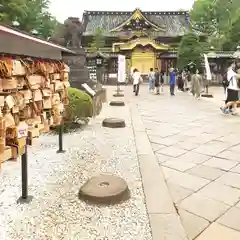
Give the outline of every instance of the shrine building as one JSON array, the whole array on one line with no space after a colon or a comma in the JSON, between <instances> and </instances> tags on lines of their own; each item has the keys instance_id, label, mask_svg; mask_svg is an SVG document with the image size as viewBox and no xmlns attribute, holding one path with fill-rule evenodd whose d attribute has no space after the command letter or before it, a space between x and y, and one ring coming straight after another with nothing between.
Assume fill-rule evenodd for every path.
<instances>
[{"instance_id":1,"label":"shrine building","mask_svg":"<svg viewBox=\"0 0 240 240\"><path fill-rule=\"evenodd\" d=\"M129 73L131 68L136 68L143 74L147 74L150 68L158 68L168 73L169 67L176 67L177 53L177 49L182 36L186 34L190 26L189 15L187 11L157 12L146 12L136 8L133 12L129 11L85 11L83 16L87 21L86 29L82 38L82 46L87 50L87 63L90 70L90 74L94 72L93 66L95 65L93 56L94 54L89 52L89 48L98 29L102 29L105 41L105 46L99 50L106 58L105 63L108 74L112 75L117 73L118 63L117 65L118 58L117 60L118 53L126 56L126 68ZM196 31L196 33L200 35L200 33Z\"/></svg>"}]
</instances>

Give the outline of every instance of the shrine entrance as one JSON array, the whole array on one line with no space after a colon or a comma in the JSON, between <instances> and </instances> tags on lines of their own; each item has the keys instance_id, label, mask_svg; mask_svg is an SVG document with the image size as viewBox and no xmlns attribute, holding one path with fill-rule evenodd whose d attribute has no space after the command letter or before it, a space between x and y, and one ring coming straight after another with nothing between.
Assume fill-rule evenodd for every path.
<instances>
[{"instance_id":1,"label":"shrine entrance","mask_svg":"<svg viewBox=\"0 0 240 240\"><path fill-rule=\"evenodd\" d=\"M131 68L132 69L137 67L138 71L145 75L149 72L150 68L156 68L156 67L160 68L161 66L158 65L160 61L157 61L157 55L161 52L166 51L170 48L169 47L168 45L159 44L155 43L155 41L146 37L139 37L139 38L124 42L125 43L118 43L114 44L114 52L125 55L127 52L130 57L130 66L127 66Z\"/></svg>"},{"instance_id":2,"label":"shrine entrance","mask_svg":"<svg viewBox=\"0 0 240 240\"><path fill-rule=\"evenodd\" d=\"M143 73L141 74L147 74L151 68L155 69L153 68L157 67L156 64L156 56L153 49L150 47L144 47L138 46L133 49L131 59L131 67L133 68L137 68L139 72Z\"/></svg>"}]
</instances>

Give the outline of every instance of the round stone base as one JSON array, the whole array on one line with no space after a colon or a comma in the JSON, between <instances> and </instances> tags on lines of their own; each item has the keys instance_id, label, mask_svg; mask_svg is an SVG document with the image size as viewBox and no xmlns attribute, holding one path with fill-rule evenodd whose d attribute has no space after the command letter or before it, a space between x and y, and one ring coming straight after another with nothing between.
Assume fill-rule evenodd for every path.
<instances>
[{"instance_id":1,"label":"round stone base","mask_svg":"<svg viewBox=\"0 0 240 240\"><path fill-rule=\"evenodd\" d=\"M124 94L116 93L117 94L113 94L113 97L124 97Z\"/></svg>"},{"instance_id":2,"label":"round stone base","mask_svg":"<svg viewBox=\"0 0 240 240\"><path fill-rule=\"evenodd\" d=\"M113 118L107 118L103 120L102 125L103 127L116 128L124 128L126 125L124 120L123 119Z\"/></svg>"},{"instance_id":3,"label":"round stone base","mask_svg":"<svg viewBox=\"0 0 240 240\"><path fill-rule=\"evenodd\" d=\"M112 106L125 106L125 103L122 101L111 101L109 105Z\"/></svg>"},{"instance_id":4,"label":"round stone base","mask_svg":"<svg viewBox=\"0 0 240 240\"><path fill-rule=\"evenodd\" d=\"M130 192L127 184L125 180L117 176L111 175L100 175L91 178L80 188L79 195L79 199L85 200L95 204L115 204L124 201L128 200L130 197Z\"/></svg>"},{"instance_id":5,"label":"round stone base","mask_svg":"<svg viewBox=\"0 0 240 240\"><path fill-rule=\"evenodd\" d=\"M209 98L213 98L213 95L211 94L201 94L201 97Z\"/></svg>"}]
</instances>

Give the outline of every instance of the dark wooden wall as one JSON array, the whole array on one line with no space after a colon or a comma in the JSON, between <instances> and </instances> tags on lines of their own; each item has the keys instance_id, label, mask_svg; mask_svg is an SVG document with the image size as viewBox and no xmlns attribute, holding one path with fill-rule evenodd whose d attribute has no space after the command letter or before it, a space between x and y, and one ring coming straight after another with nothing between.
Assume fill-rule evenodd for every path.
<instances>
[{"instance_id":1,"label":"dark wooden wall","mask_svg":"<svg viewBox=\"0 0 240 240\"><path fill-rule=\"evenodd\" d=\"M6 53L16 55L23 55L35 57L46 58L54 59L59 60L62 58L62 53L60 49L56 49L52 47L42 44L34 42L30 40L26 39L3 32L0 31L0 53Z\"/></svg>"}]
</instances>

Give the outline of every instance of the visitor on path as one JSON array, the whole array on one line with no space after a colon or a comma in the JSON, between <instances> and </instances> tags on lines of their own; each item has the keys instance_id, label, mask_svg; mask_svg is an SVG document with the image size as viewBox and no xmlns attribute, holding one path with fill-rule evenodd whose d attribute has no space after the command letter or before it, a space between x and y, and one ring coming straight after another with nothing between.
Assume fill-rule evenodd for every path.
<instances>
[{"instance_id":1,"label":"visitor on path","mask_svg":"<svg viewBox=\"0 0 240 240\"><path fill-rule=\"evenodd\" d=\"M239 98L238 97L239 89L240 91L239 86L237 78L237 74L235 71L235 67L236 67L235 63L232 63L228 70L227 75L228 84L227 89L227 95L225 103L225 105L219 109L225 114L231 113L232 115L236 115L237 102Z\"/></svg>"},{"instance_id":2,"label":"visitor on path","mask_svg":"<svg viewBox=\"0 0 240 240\"><path fill-rule=\"evenodd\" d=\"M160 93L160 73L158 69L159 68L155 68L155 82L156 94L159 95Z\"/></svg>"},{"instance_id":3,"label":"visitor on path","mask_svg":"<svg viewBox=\"0 0 240 240\"><path fill-rule=\"evenodd\" d=\"M197 69L194 74L193 74L191 78L192 86L192 93L193 97L199 100L200 98L201 93L202 77L199 73L199 70Z\"/></svg>"},{"instance_id":4,"label":"visitor on path","mask_svg":"<svg viewBox=\"0 0 240 240\"><path fill-rule=\"evenodd\" d=\"M227 92L227 88L229 83L227 77L227 70L225 74L222 74L223 79L222 80L222 84L224 89L224 93L225 99L223 100L226 100Z\"/></svg>"},{"instance_id":5,"label":"visitor on path","mask_svg":"<svg viewBox=\"0 0 240 240\"><path fill-rule=\"evenodd\" d=\"M179 69L177 72L177 81L178 91L184 91L184 85L182 77L182 73Z\"/></svg>"},{"instance_id":6,"label":"visitor on path","mask_svg":"<svg viewBox=\"0 0 240 240\"><path fill-rule=\"evenodd\" d=\"M135 68L133 71L133 76L132 74L133 78L133 91L135 94L135 96L138 96L140 87L140 85L143 81L142 77L140 72Z\"/></svg>"},{"instance_id":7,"label":"visitor on path","mask_svg":"<svg viewBox=\"0 0 240 240\"><path fill-rule=\"evenodd\" d=\"M150 68L150 71L148 75L149 86L149 90L150 92L154 92L155 84L155 71L154 73L153 68Z\"/></svg>"},{"instance_id":8,"label":"visitor on path","mask_svg":"<svg viewBox=\"0 0 240 240\"><path fill-rule=\"evenodd\" d=\"M163 93L164 79L164 71L161 71L160 74L160 92Z\"/></svg>"},{"instance_id":9,"label":"visitor on path","mask_svg":"<svg viewBox=\"0 0 240 240\"><path fill-rule=\"evenodd\" d=\"M170 83L169 81L170 87L170 94L171 96L175 96L174 89L175 91L176 76L176 75L173 68L170 68Z\"/></svg>"},{"instance_id":10,"label":"visitor on path","mask_svg":"<svg viewBox=\"0 0 240 240\"><path fill-rule=\"evenodd\" d=\"M184 91L188 91L189 87L188 86L188 78L187 71L184 69L182 72L182 78L184 87L183 85L183 87Z\"/></svg>"}]
</instances>

